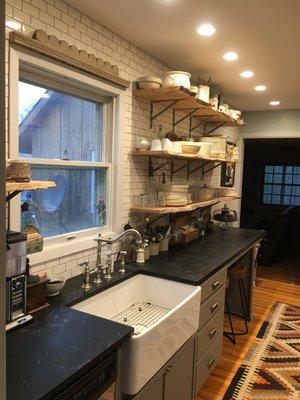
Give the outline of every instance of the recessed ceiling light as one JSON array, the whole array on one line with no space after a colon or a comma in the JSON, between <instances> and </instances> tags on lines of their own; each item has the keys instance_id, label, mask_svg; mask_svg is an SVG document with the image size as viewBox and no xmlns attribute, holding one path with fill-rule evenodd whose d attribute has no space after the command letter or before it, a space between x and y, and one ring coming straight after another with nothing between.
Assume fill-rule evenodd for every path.
<instances>
[{"instance_id":1,"label":"recessed ceiling light","mask_svg":"<svg viewBox=\"0 0 300 400\"><path fill-rule=\"evenodd\" d=\"M206 36L211 36L216 32L216 28L213 25L205 23L206 24L202 24L197 28L197 32L199 35Z\"/></svg>"},{"instance_id":2,"label":"recessed ceiling light","mask_svg":"<svg viewBox=\"0 0 300 400\"><path fill-rule=\"evenodd\" d=\"M22 23L17 21L11 20L7 20L5 24L6 27L13 30L21 30L22 26Z\"/></svg>"},{"instance_id":3,"label":"recessed ceiling light","mask_svg":"<svg viewBox=\"0 0 300 400\"><path fill-rule=\"evenodd\" d=\"M244 70L246 71L241 72L240 76L244 78L250 78L254 76L254 72L253 72L249 70Z\"/></svg>"},{"instance_id":4,"label":"recessed ceiling light","mask_svg":"<svg viewBox=\"0 0 300 400\"><path fill-rule=\"evenodd\" d=\"M238 54L232 51L228 52L223 55L223 59L227 61L234 61L238 59L239 58Z\"/></svg>"},{"instance_id":5,"label":"recessed ceiling light","mask_svg":"<svg viewBox=\"0 0 300 400\"><path fill-rule=\"evenodd\" d=\"M259 85L255 87L255 90L258 91L265 91L266 90L266 86L262 85Z\"/></svg>"},{"instance_id":6,"label":"recessed ceiling light","mask_svg":"<svg viewBox=\"0 0 300 400\"><path fill-rule=\"evenodd\" d=\"M274 101L270 101L269 104L272 106L278 106L280 103L280 101L276 100L272 100Z\"/></svg>"}]
</instances>

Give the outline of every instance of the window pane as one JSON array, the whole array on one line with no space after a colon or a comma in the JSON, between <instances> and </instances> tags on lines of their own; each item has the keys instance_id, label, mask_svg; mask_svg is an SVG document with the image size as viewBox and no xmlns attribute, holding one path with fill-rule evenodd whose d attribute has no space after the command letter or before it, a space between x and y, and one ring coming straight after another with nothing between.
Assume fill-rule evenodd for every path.
<instances>
[{"instance_id":1,"label":"window pane","mask_svg":"<svg viewBox=\"0 0 300 400\"><path fill-rule=\"evenodd\" d=\"M272 183L273 181L273 175L271 174L265 174L265 183Z\"/></svg>"},{"instance_id":2,"label":"window pane","mask_svg":"<svg viewBox=\"0 0 300 400\"><path fill-rule=\"evenodd\" d=\"M293 187L289 186L285 186L284 189L284 194L287 195L291 195L291 188Z\"/></svg>"},{"instance_id":3,"label":"window pane","mask_svg":"<svg viewBox=\"0 0 300 400\"><path fill-rule=\"evenodd\" d=\"M282 176L282 174L274 174L274 183L282 183L283 174Z\"/></svg>"},{"instance_id":4,"label":"window pane","mask_svg":"<svg viewBox=\"0 0 300 400\"><path fill-rule=\"evenodd\" d=\"M286 169L286 174L292 174L293 172L294 167L292 166L287 166Z\"/></svg>"},{"instance_id":5,"label":"window pane","mask_svg":"<svg viewBox=\"0 0 300 400\"><path fill-rule=\"evenodd\" d=\"M269 195L264 195L263 198L263 202L266 204L271 204L271 196Z\"/></svg>"},{"instance_id":6,"label":"window pane","mask_svg":"<svg viewBox=\"0 0 300 400\"><path fill-rule=\"evenodd\" d=\"M102 135L103 127L102 120L103 104L81 99L76 97L53 90L46 89L42 87L20 81L19 84L19 152L21 157L59 159L66 159L86 161L102 161Z\"/></svg>"},{"instance_id":7,"label":"window pane","mask_svg":"<svg viewBox=\"0 0 300 400\"><path fill-rule=\"evenodd\" d=\"M271 194L272 192L272 185L265 184L264 187L264 194Z\"/></svg>"},{"instance_id":8,"label":"window pane","mask_svg":"<svg viewBox=\"0 0 300 400\"><path fill-rule=\"evenodd\" d=\"M293 184L300 185L300 175L294 175L293 178Z\"/></svg>"},{"instance_id":9,"label":"window pane","mask_svg":"<svg viewBox=\"0 0 300 400\"><path fill-rule=\"evenodd\" d=\"M273 194L272 199L272 204L280 204L280 196L275 195L275 197Z\"/></svg>"},{"instance_id":10,"label":"window pane","mask_svg":"<svg viewBox=\"0 0 300 400\"><path fill-rule=\"evenodd\" d=\"M296 174L300 174L300 166L295 166L294 169L294 173Z\"/></svg>"},{"instance_id":11,"label":"window pane","mask_svg":"<svg viewBox=\"0 0 300 400\"><path fill-rule=\"evenodd\" d=\"M274 167L272 166L265 166L265 172L268 173L273 173L273 171Z\"/></svg>"},{"instance_id":12,"label":"window pane","mask_svg":"<svg viewBox=\"0 0 300 400\"><path fill-rule=\"evenodd\" d=\"M273 189L272 192L273 194L277 194L279 195L281 194L281 190L282 186L280 185L273 185Z\"/></svg>"},{"instance_id":13,"label":"window pane","mask_svg":"<svg viewBox=\"0 0 300 400\"><path fill-rule=\"evenodd\" d=\"M291 197L289 196L284 196L284 205L290 205L291 201Z\"/></svg>"},{"instance_id":14,"label":"window pane","mask_svg":"<svg viewBox=\"0 0 300 400\"><path fill-rule=\"evenodd\" d=\"M275 166L274 169L274 173L281 174L283 173L283 167L281 166Z\"/></svg>"},{"instance_id":15,"label":"window pane","mask_svg":"<svg viewBox=\"0 0 300 400\"><path fill-rule=\"evenodd\" d=\"M40 231L43 236L47 237L106 225L107 182L106 169L97 170L85 169L49 168L43 168L32 166L32 173L33 179L42 180L52 180L56 182L56 188L52 189L32 191L27 191L22 193L22 209L24 210L24 202L26 201L27 211L23 211L21 220L22 228L30 224L36 226Z\"/></svg>"},{"instance_id":16,"label":"window pane","mask_svg":"<svg viewBox=\"0 0 300 400\"><path fill-rule=\"evenodd\" d=\"M285 183L292 184L293 179L293 175L286 175L285 178Z\"/></svg>"}]
</instances>

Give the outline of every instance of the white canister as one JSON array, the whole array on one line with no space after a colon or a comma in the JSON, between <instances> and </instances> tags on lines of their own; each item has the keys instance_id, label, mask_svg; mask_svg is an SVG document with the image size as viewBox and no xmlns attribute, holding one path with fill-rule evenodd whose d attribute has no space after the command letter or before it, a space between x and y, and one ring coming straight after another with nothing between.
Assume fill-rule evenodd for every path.
<instances>
[{"instance_id":1,"label":"white canister","mask_svg":"<svg viewBox=\"0 0 300 400\"><path fill-rule=\"evenodd\" d=\"M201 85L199 86L198 97L199 99L207 103L209 103L209 101L210 87L205 85Z\"/></svg>"},{"instance_id":2,"label":"white canister","mask_svg":"<svg viewBox=\"0 0 300 400\"><path fill-rule=\"evenodd\" d=\"M169 237L164 237L160 243L160 244L159 248L160 252L164 252L168 251L169 247Z\"/></svg>"},{"instance_id":3,"label":"white canister","mask_svg":"<svg viewBox=\"0 0 300 400\"><path fill-rule=\"evenodd\" d=\"M139 142L138 140L138 144L137 146L139 150L145 150L145 151L150 149L150 143L147 139L143 138L140 138Z\"/></svg>"},{"instance_id":4,"label":"white canister","mask_svg":"<svg viewBox=\"0 0 300 400\"><path fill-rule=\"evenodd\" d=\"M146 247L144 250L144 259L147 260L150 258L150 247Z\"/></svg>"},{"instance_id":5,"label":"white canister","mask_svg":"<svg viewBox=\"0 0 300 400\"><path fill-rule=\"evenodd\" d=\"M153 151L161 151L162 149L162 145L160 139L153 139L151 143L151 147L150 150Z\"/></svg>"},{"instance_id":6,"label":"white canister","mask_svg":"<svg viewBox=\"0 0 300 400\"><path fill-rule=\"evenodd\" d=\"M139 248L139 249L136 250L136 262L140 264L144 263L145 261L144 253L144 249Z\"/></svg>"},{"instance_id":7,"label":"white canister","mask_svg":"<svg viewBox=\"0 0 300 400\"><path fill-rule=\"evenodd\" d=\"M165 138L164 137L161 141L162 145L162 150L167 151L171 151L169 152L173 151L173 143L169 140L171 139Z\"/></svg>"},{"instance_id":8,"label":"white canister","mask_svg":"<svg viewBox=\"0 0 300 400\"><path fill-rule=\"evenodd\" d=\"M159 243L152 243L150 246L150 254L151 256L155 256L159 254Z\"/></svg>"},{"instance_id":9,"label":"white canister","mask_svg":"<svg viewBox=\"0 0 300 400\"><path fill-rule=\"evenodd\" d=\"M178 141L174 141L173 144L173 151L177 154L181 154L182 152L182 147L180 142Z\"/></svg>"}]
</instances>

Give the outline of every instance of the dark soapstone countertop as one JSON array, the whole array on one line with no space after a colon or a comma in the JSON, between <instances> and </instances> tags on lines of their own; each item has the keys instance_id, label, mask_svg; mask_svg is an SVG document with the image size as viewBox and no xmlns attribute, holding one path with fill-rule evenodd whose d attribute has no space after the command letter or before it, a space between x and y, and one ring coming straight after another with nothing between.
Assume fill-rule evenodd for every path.
<instances>
[{"instance_id":1,"label":"dark soapstone countertop","mask_svg":"<svg viewBox=\"0 0 300 400\"><path fill-rule=\"evenodd\" d=\"M132 335L133 328L74 310L67 307L58 307L52 306L35 314L34 321L30 324L18 330L7 335L7 400L24 400L53 399L55 395L61 388L77 379L90 368L113 351Z\"/></svg>"},{"instance_id":2,"label":"dark soapstone countertop","mask_svg":"<svg viewBox=\"0 0 300 400\"><path fill-rule=\"evenodd\" d=\"M68 307L111 287L137 274L142 273L192 284L199 285L261 239L261 232L254 230L233 228L227 231L216 230L205 238L197 240L189 244L172 249L168 252L153 257L144 264L126 264L127 272L123 275L118 272L114 273L110 281L104 281L99 285L92 284L91 288L86 291L81 288L83 277L78 276L68 280L60 295L49 299L50 307L34 314L34 322L18 330L7 335L7 400L44 400L53 399L54 395L61 387L79 377L89 368L123 343L134 332L131 327L93 316L72 309Z\"/></svg>"},{"instance_id":3,"label":"dark soapstone countertop","mask_svg":"<svg viewBox=\"0 0 300 400\"><path fill-rule=\"evenodd\" d=\"M129 270L137 270L143 273L149 274L168 279L172 279L187 283L200 285L202 283L240 254L241 254L255 243L261 239L261 232L257 230L243 229L234 228L227 231L222 231L218 229L204 238L194 241L189 244L174 248L165 253L161 253L157 256L152 257L146 263L138 267L136 263L129 266Z\"/></svg>"}]
</instances>

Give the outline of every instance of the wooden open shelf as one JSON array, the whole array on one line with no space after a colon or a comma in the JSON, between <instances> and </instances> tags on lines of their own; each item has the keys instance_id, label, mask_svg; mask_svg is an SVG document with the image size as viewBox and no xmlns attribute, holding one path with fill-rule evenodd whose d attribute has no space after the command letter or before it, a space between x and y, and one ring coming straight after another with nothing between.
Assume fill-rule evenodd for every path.
<instances>
[{"instance_id":1,"label":"wooden open shelf","mask_svg":"<svg viewBox=\"0 0 300 400\"><path fill-rule=\"evenodd\" d=\"M38 181L32 180L28 182L6 182L6 192L22 191L27 190L32 190L43 189L52 188L56 186L55 182L51 181Z\"/></svg>"},{"instance_id":2,"label":"wooden open shelf","mask_svg":"<svg viewBox=\"0 0 300 400\"><path fill-rule=\"evenodd\" d=\"M212 108L210 104L196 98L195 95L185 88L180 86L174 87L164 87L157 89L137 89L133 90L133 95L144 100L155 102L174 102L168 109L175 110L186 110L198 109L191 116L205 119L209 118L208 123L222 123L233 126L243 126L244 124L235 120L226 114Z\"/></svg>"},{"instance_id":3,"label":"wooden open shelf","mask_svg":"<svg viewBox=\"0 0 300 400\"><path fill-rule=\"evenodd\" d=\"M216 198L206 201L195 203L190 204L183 206L179 206L173 207L169 206L163 207L134 207L130 209L131 213L140 213L165 214L174 214L178 213L195 211L195 210L212 206L219 203L219 202L236 200L241 198L241 196L228 196Z\"/></svg>"},{"instance_id":4,"label":"wooden open shelf","mask_svg":"<svg viewBox=\"0 0 300 400\"><path fill-rule=\"evenodd\" d=\"M10 201L13 198L21 192L25 190L30 190L45 189L52 188L56 187L56 186L55 182L51 181L38 181L32 180L28 182L23 182L7 181L6 184L6 193L8 193L6 197L6 202Z\"/></svg>"},{"instance_id":5,"label":"wooden open shelf","mask_svg":"<svg viewBox=\"0 0 300 400\"><path fill-rule=\"evenodd\" d=\"M225 162L236 163L239 161L228 160L230 159L216 158L199 156L198 154L188 154L184 153L182 154L178 154L162 150L163 151L147 151L135 149L130 153L134 156L154 157L159 158L166 158L184 160L198 160L216 162Z\"/></svg>"}]
</instances>

